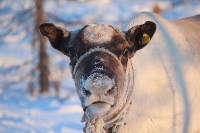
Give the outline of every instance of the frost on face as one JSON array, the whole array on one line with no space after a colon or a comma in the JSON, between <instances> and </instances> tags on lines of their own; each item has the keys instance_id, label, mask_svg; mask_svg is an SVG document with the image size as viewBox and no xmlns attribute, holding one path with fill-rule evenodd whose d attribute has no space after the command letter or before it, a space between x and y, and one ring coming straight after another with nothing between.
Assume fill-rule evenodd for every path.
<instances>
[{"instance_id":1,"label":"frost on face","mask_svg":"<svg viewBox=\"0 0 200 133\"><path fill-rule=\"evenodd\" d=\"M101 90L107 88L112 88L112 87L114 84L114 80L110 79L109 77L102 74L97 74L96 73L92 74L91 76L89 76L84 85L86 89L87 88L91 88L95 90L95 91L99 91L100 88Z\"/></svg>"},{"instance_id":2,"label":"frost on face","mask_svg":"<svg viewBox=\"0 0 200 133\"><path fill-rule=\"evenodd\" d=\"M90 75L86 80L83 78L81 78L81 88L84 88L86 90L92 91L90 92L94 95L99 95L97 96L104 95L105 95L106 90L107 90L113 87L114 85L115 87L115 80L110 78L110 77L107 76L99 73L94 73Z\"/></svg>"},{"instance_id":3,"label":"frost on face","mask_svg":"<svg viewBox=\"0 0 200 133\"><path fill-rule=\"evenodd\" d=\"M99 56L95 56L95 60L100 60L98 61L102 63L105 62L107 61L103 58Z\"/></svg>"},{"instance_id":4,"label":"frost on face","mask_svg":"<svg viewBox=\"0 0 200 133\"><path fill-rule=\"evenodd\" d=\"M100 65L103 64L107 61L105 59L99 56L96 56L94 57L96 61L94 63L94 69L92 69L90 73L92 74L88 76L86 80L81 79L81 83L82 87L83 88L87 90L91 90L89 91L94 92L98 95L101 95L102 94L103 96L106 90L114 87L115 85L115 80L113 78L107 77L109 76L101 73L101 72L105 71L105 70L104 66Z\"/></svg>"},{"instance_id":5,"label":"frost on face","mask_svg":"<svg viewBox=\"0 0 200 133\"><path fill-rule=\"evenodd\" d=\"M99 56L95 56L95 58L93 59L98 60L94 62L95 67L96 68L92 70L91 73L95 72L93 71L104 70L104 67L102 66L98 66L99 64L103 64L108 61L103 58Z\"/></svg>"},{"instance_id":6,"label":"frost on face","mask_svg":"<svg viewBox=\"0 0 200 133\"><path fill-rule=\"evenodd\" d=\"M101 44L112 40L113 34L113 29L107 25L105 24L100 25L92 24L94 25L90 25L84 29L84 31L83 35L85 40L89 43Z\"/></svg>"}]
</instances>

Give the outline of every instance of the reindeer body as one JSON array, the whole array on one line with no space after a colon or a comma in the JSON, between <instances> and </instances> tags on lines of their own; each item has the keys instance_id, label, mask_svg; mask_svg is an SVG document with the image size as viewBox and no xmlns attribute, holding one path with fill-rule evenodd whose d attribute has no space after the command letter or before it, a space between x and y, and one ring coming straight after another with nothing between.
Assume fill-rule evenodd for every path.
<instances>
[{"instance_id":1,"label":"reindeer body","mask_svg":"<svg viewBox=\"0 0 200 133\"><path fill-rule=\"evenodd\" d=\"M196 16L184 19L173 21L166 20L159 16L152 13L143 12L134 17L130 24L126 27L125 31L121 31L113 26L104 24L100 25L88 25L74 32L58 27L50 23L45 23L39 26L41 33L48 38L52 46L66 55L70 58L72 71L72 75L76 85L76 90L81 102L84 112L83 120L86 124L85 133L111 133L115 132L120 133L196 133L200 132L200 48L200 39L199 35L200 31L200 16Z\"/></svg>"},{"instance_id":2,"label":"reindeer body","mask_svg":"<svg viewBox=\"0 0 200 133\"><path fill-rule=\"evenodd\" d=\"M128 29L132 26L141 24L147 21L151 21L155 22L157 26L157 30L151 42L143 49L139 53L138 51L132 61L134 62L135 74L135 81L132 104L126 125L119 128L119 133L196 133L200 132L200 36L200 15L184 19L173 21L166 20L160 16L150 13L143 12L135 16L127 28Z\"/></svg>"}]
</instances>

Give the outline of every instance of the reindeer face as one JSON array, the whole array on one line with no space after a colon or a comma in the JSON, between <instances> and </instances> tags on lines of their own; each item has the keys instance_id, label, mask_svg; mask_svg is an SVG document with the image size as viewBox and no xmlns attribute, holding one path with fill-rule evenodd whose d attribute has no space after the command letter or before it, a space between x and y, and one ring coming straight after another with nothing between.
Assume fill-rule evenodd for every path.
<instances>
[{"instance_id":1,"label":"reindeer face","mask_svg":"<svg viewBox=\"0 0 200 133\"><path fill-rule=\"evenodd\" d=\"M76 86L77 92L81 101L83 109L93 115L100 117L108 113L110 109L116 106L118 102L117 102L123 91L124 77L127 67L128 59L132 58L136 51L142 48L148 44L154 33L156 28L155 23L147 21L145 24L132 27L132 28L125 32L123 32L109 25L104 24L100 25L88 25L79 30L75 32L70 32L64 29L55 26L55 25L47 23L40 25L40 29L41 33L47 37L54 48L60 51L66 55L70 57L71 63L72 73Z\"/></svg>"}]
</instances>

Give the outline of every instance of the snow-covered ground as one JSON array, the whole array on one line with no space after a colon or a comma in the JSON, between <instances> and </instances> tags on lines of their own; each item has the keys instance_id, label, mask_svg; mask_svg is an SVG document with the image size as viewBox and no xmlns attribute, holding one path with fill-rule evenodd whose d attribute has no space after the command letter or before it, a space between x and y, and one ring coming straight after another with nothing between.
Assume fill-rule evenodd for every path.
<instances>
[{"instance_id":1,"label":"snow-covered ground","mask_svg":"<svg viewBox=\"0 0 200 133\"><path fill-rule=\"evenodd\" d=\"M67 94L66 88L74 88L73 82L69 75L65 75L68 77L62 80L62 90L59 95L59 97L51 96L44 96L32 97L27 94L26 86L22 83L5 89L2 85L9 80L14 80L18 78L18 73L11 71L5 72L6 68L20 64L25 60L31 60L30 52L30 47L26 43L26 38L19 46L19 41L24 35L23 31L22 33L14 36L5 37L4 41L13 44L11 45L4 45L0 46L0 133L65 133L81 133L84 126L81 122L82 112L79 100L75 94L66 100L65 97ZM81 20L85 24L89 23L102 22L108 23L120 27L125 23L126 23L137 13L143 11L151 11L155 1L147 0L142 1L118 0L117 1L105 0L86 1L81 0L78 2L68 1L70 2L63 1L57 2L46 0L45 7L46 11L54 13L62 19L69 21L77 21ZM172 8L169 1L163 1L156 2L164 9L163 16L169 19L175 19L193 15L200 14L200 0L192 1ZM54 58L57 63L68 64L68 58L60 55ZM59 54L50 47L49 54ZM23 71L30 71L30 66L23 67ZM0 7L3 8L6 6L5 0ZM4 27L0 24L0 33ZM69 65L64 65L67 70ZM6 15L6 11L0 15ZM47 19L51 21L51 17ZM70 29L74 29L73 25ZM13 7L14 10L17 7Z\"/></svg>"},{"instance_id":2,"label":"snow-covered ground","mask_svg":"<svg viewBox=\"0 0 200 133\"><path fill-rule=\"evenodd\" d=\"M14 90L6 90L0 97L0 133L28 133L28 132L35 133L52 133L56 132L69 133L77 133L81 131L84 125L80 122L82 114L82 110L78 101L77 98L72 98L68 100L59 99L54 97L47 96L39 97L35 98L27 96L26 91L20 91L20 89Z\"/></svg>"}]
</instances>

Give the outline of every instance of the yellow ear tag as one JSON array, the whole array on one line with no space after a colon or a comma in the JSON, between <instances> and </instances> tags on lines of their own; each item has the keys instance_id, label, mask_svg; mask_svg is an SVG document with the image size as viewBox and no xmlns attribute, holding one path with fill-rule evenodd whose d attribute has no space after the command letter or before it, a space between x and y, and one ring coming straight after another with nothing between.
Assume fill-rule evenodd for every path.
<instances>
[{"instance_id":1,"label":"yellow ear tag","mask_svg":"<svg viewBox=\"0 0 200 133\"><path fill-rule=\"evenodd\" d=\"M143 34L141 42L143 42L140 44L146 44L150 42L150 38L148 34L144 33Z\"/></svg>"}]
</instances>

